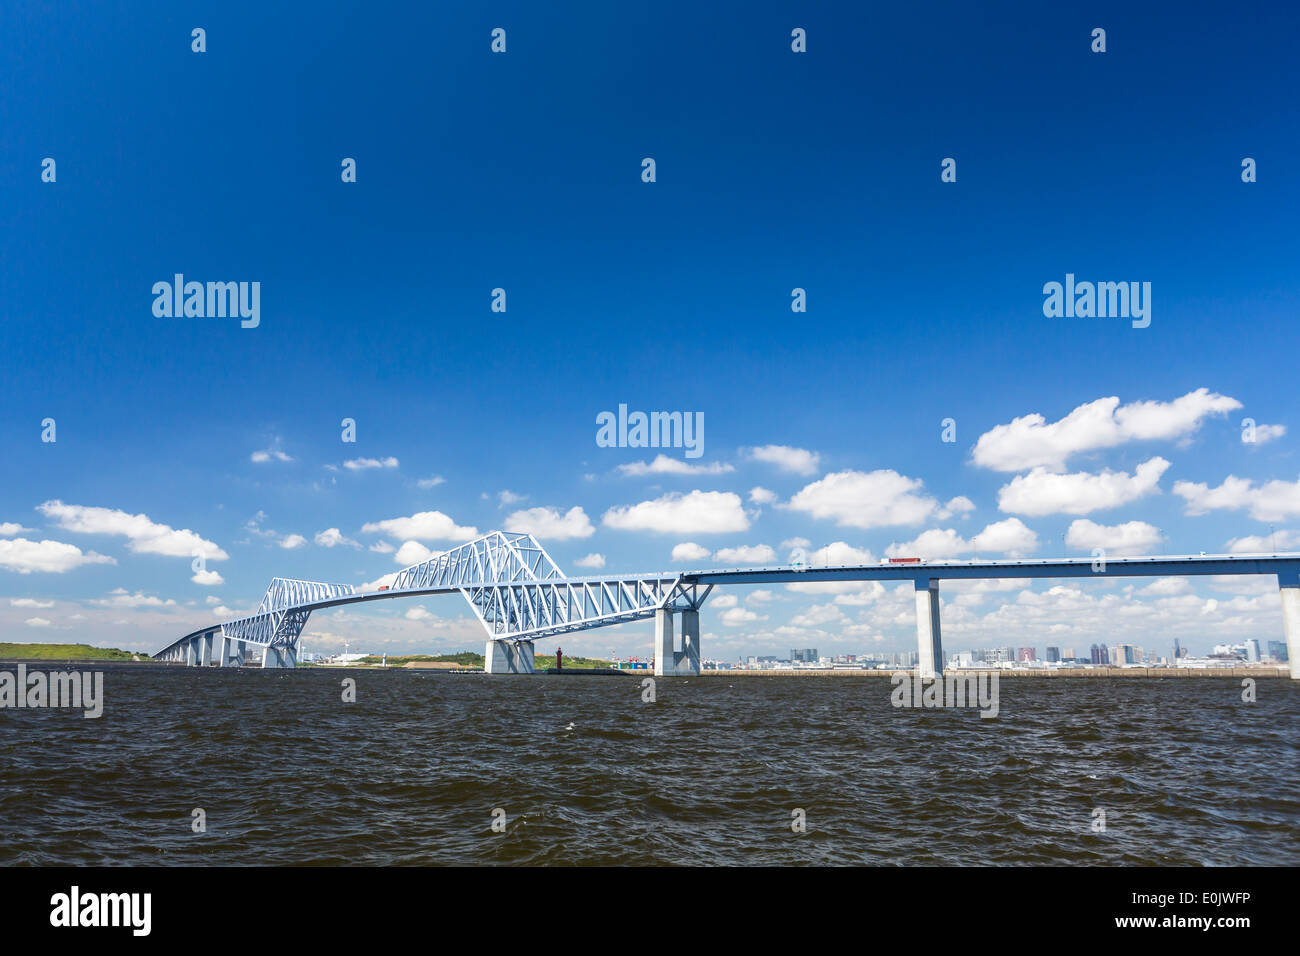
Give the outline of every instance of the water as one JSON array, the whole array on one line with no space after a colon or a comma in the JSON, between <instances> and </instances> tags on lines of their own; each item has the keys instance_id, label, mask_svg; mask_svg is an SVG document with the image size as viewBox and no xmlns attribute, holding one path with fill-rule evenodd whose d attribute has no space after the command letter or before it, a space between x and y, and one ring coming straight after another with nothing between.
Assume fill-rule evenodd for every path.
<instances>
[{"instance_id":1,"label":"water","mask_svg":"<svg viewBox=\"0 0 1300 956\"><path fill-rule=\"evenodd\" d=\"M999 718L982 720L976 711L894 709L883 678L715 677L658 679L656 703L642 703L640 678L453 675L416 671L279 671L105 666L105 714L95 721L70 711L0 710L0 864L1163 864L1300 864L1300 685L1286 680L1259 680L1257 703L1244 704L1234 679L1004 679ZM357 680L357 703L341 702L342 678ZM507 833L491 832L493 808L506 810ZM193 809L206 811L206 833L191 832ZM807 833L791 832L794 809L806 811ZM1106 832L1091 833L1096 808L1106 810Z\"/></svg>"}]
</instances>

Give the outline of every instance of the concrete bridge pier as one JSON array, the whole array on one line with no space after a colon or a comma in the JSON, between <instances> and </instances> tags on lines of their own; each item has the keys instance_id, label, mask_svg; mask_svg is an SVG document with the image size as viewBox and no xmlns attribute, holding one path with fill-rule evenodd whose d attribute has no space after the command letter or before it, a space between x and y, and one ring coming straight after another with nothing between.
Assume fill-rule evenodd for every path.
<instances>
[{"instance_id":1,"label":"concrete bridge pier","mask_svg":"<svg viewBox=\"0 0 1300 956\"><path fill-rule=\"evenodd\" d=\"M276 668L288 666L285 662L280 648L273 645L266 645L263 650L262 665L263 668Z\"/></svg>"},{"instance_id":2,"label":"concrete bridge pier","mask_svg":"<svg viewBox=\"0 0 1300 956\"><path fill-rule=\"evenodd\" d=\"M535 674L534 661L535 654L533 642L528 640L512 641L487 640L484 656L484 672L491 674Z\"/></svg>"},{"instance_id":3,"label":"concrete bridge pier","mask_svg":"<svg viewBox=\"0 0 1300 956\"><path fill-rule=\"evenodd\" d=\"M939 585L939 579L918 577L914 580L917 615L918 661L918 675L927 680L943 676L944 658L941 639Z\"/></svg>"},{"instance_id":4,"label":"concrete bridge pier","mask_svg":"<svg viewBox=\"0 0 1300 956\"><path fill-rule=\"evenodd\" d=\"M222 635L221 644L220 666L242 666L247 648L245 642Z\"/></svg>"},{"instance_id":5,"label":"concrete bridge pier","mask_svg":"<svg viewBox=\"0 0 1300 956\"><path fill-rule=\"evenodd\" d=\"M210 632L202 636L201 641L199 666L207 666L212 659L214 646L214 633Z\"/></svg>"},{"instance_id":6,"label":"concrete bridge pier","mask_svg":"<svg viewBox=\"0 0 1300 956\"><path fill-rule=\"evenodd\" d=\"M1278 574L1289 666L1289 675L1291 679L1300 680L1300 572L1290 570Z\"/></svg>"},{"instance_id":7,"label":"concrete bridge pier","mask_svg":"<svg viewBox=\"0 0 1300 956\"><path fill-rule=\"evenodd\" d=\"M681 614L683 650L677 651L675 646L673 612L670 608L661 608L655 611L653 652L656 676L698 676L701 670L700 652L699 612L695 610L682 610Z\"/></svg>"}]
</instances>

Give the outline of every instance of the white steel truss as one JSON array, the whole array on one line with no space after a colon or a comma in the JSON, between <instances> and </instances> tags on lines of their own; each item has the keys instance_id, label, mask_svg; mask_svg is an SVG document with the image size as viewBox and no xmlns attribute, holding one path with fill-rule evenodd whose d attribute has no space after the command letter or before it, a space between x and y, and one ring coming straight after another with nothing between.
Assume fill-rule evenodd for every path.
<instances>
[{"instance_id":1,"label":"white steel truss","mask_svg":"<svg viewBox=\"0 0 1300 956\"><path fill-rule=\"evenodd\" d=\"M647 574L597 578L566 578L536 538L526 533L495 531L395 573L392 583L376 591L358 591L354 586L280 578L273 579L254 614L193 632L177 640L154 656L161 659L183 659L186 642L217 634L232 640L268 647L295 646L312 610L327 606L431 593L462 593L492 640L526 640L651 617L658 608L698 609L713 587L684 581L680 574Z\"/></svg>"}]
</instances>

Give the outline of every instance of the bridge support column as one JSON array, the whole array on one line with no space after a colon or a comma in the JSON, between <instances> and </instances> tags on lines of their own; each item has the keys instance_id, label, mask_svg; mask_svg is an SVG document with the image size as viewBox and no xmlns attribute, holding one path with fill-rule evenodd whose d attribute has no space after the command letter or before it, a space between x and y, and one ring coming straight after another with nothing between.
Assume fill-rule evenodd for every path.
<instances>
[{"instance_id":1,"label":"bridge support column","mask_svg":"<svg viewBox=\"0 0 1300 956\"><path fill-rule=\"evenodd\" d=\"M1292 571L1285 575L1278 573L1286 644L1291 679L1300 680L1300 573Z\"/></svg>"},{"instance_id":2,"label":"bridge support column","mask_svg":"<svg viewBox=\"0 0 1300 956\"><path fill-rule=\"evenodd\" d=\"M208 633L199 638L200 644L200 650L199 667L205 667L211 661L214 647L214 633Z\"/></svg>"},{"instance_id":3,"label":"bridge support column","mask_svg":"<svg viewBox=\"0 0 1300 956\"><path fill-rule=\"evenodd\" d=\"M653 653L656 676L696 676L700 674L700 651L699 612L695 610L681 610L682 641L683 649L678 652L674 635L673 610L662 607L655 612Z\"/></svg>"},{"instance_id":4,"label":"bridge support column","mask_svg":"<svg viewBox=\"0 0 1300 956\"><path fill-rule=\"evenodd\" d=\"M262 662L262 668L277 668L286 666L282 655L278 647L272 645L268 645L264 647Z\"/></svg>"},{"instance_id":5,"label":"bridge support column","mask_svg":"<svg viewBox=\"0 0 1300 956\"><path fill-rule=\"evenodd\" d=\"M917 615L918 658L918 674L923 679L942 677L944 662L941 638L939 592L939 580L931 578L916 578L914 581Z\"/></svg>"},{"instance_id":6,"label":"bridge support column","mask_svg":"<svg viewBox=\"0 0 1300 956\"><path fill-rule=\"evenodd\" d=\"M655 611L654 622L654 633L653 652L655 676L670 676L676 674L675 642L673 628L673 611L667 608L661 608Z\"/></svg>"},{"instance_id":7,"label":"bridge support column","mask_svg":"<svg viewBox=\"0 0 1300 956\"><path fill-rule=\"evenodd\" d=\"M485 649L484 660L484 672L491 674L535 674L534 661L534 645L532 641L506 641L488 640Z\"/></svg>"},{"instance_id":8,"label":"bridge support column","mask_svg":"<svg viewBox=\"0 0 1300 956\"><path fill-rule=\"evenodd\" d=\"M683 651L674 654L676 673L698 676L701 670L700 651L699 610L682 610L681 615Z\"/></svg>"},{"instance_id":9,"label":"bridge support column","mask_svg":"<svg viewBox=\"0 0 1300 956\"><path fill-rule=\"evenodd\" d=\"M221 641L221 647L220 666L224 667L233 666L242 666L245 648L244 642L223 635Z\"/></svg>"},{"instance_id":10,"label":"bridge support column","mask_svg":"<svg viewBox=\"0 0 1300 956\"><path fill-rule=\"evenodd\" d=\"M186 666L201 666L198 657L200 650L200 642L201 638L195 637L186 642Z\"/></svg>"}]
</instances>

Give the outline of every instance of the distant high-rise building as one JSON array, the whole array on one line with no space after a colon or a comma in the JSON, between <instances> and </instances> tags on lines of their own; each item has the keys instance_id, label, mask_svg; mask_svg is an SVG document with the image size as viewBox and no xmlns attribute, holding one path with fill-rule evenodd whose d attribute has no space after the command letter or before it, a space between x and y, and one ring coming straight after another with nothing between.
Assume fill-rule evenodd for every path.
<instances>
[{"instance_id":1,"label":"distant high-rise building","mask_svg":"<svg viewBox=\"0 0 1300 956\"><path fill-rule=\"evenodd\" d=\"M1109 657L1107 649L1104 645L1093 644L1090 649L1091 664L1104 666L1110 663Z\"/></svg>"},{"instance_id":2,"label":"distant high-rise building","mask_svg":"<svg viewBox=\"0 0 1300 956\"><path fill-rule=\"evenodd\" d=\"M1268 641L1268 648L1269 656L1274 660L1282 662L1288 662L1289 657L1286 643L1277 641Z\"/></svg>"},{"instance_id":3,"label":"distant high-rise building","mask_svg":"<svg viewBox=\"0 0 1300 956\"><path fill-rule=\"evenodd\" d=\"M803 649L791 649L790 654L790 660L796 662L815 663L819 660L817 648L805 648Z\"/></svg>"},{"instance_id":4,"label":"distant high-rise building","mask_svg":"<svg viewBox=\"0 0 1300 956\"><path fill-rule=\"evenodd\" d=\"M1049 664L1061 661L1061 653L1059 647L1050 646L1046 648L1046 660Z\"/></svg>"},{"instance_id":5,"label":"distant high-rise building","mask_svg":"<svg viewBox=\"0 0 1300 956\"><path fill-rule=\"evenodd\" d=\"M1256 662L1260 661L1260 649L1258 639L1248 639L1245 641L1246 657L1247 661Z\"/></svg>"},{"instance_id":6,"label":"distant high-rise building","mask_svg":"<svg viewBox=\"0 0 1300 956\"><path fill-rule=\"evenodd\" d=\"M1173 658L1175 662L1182 656L1182 652L1178 638L1175 638L1173 648Z\"/></svg>"}]
</instances>

